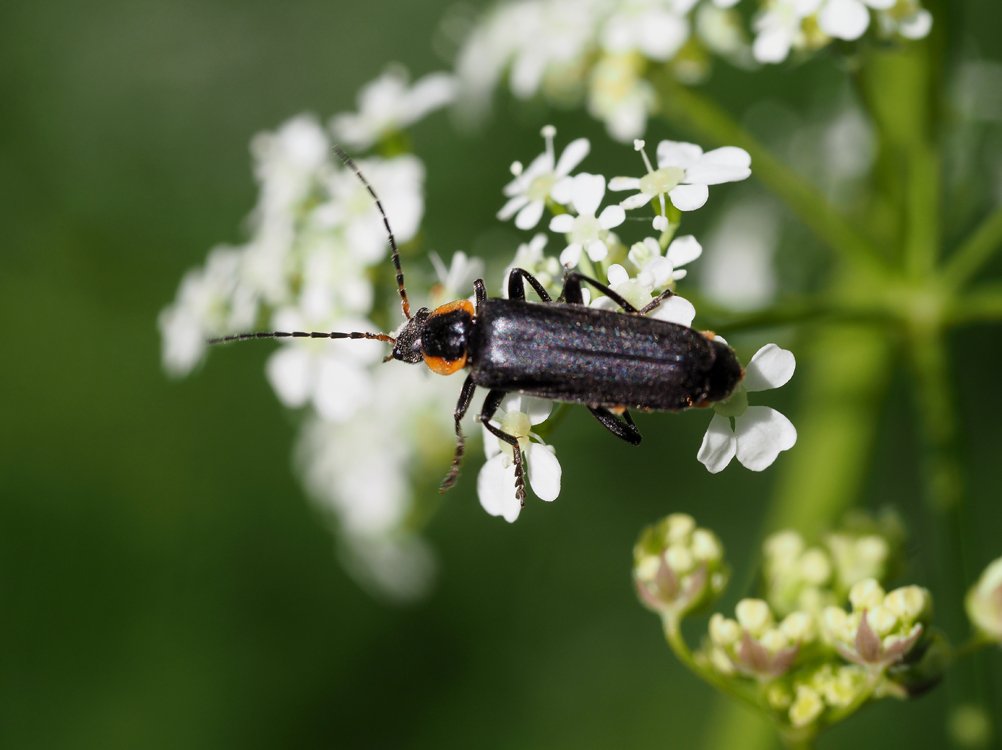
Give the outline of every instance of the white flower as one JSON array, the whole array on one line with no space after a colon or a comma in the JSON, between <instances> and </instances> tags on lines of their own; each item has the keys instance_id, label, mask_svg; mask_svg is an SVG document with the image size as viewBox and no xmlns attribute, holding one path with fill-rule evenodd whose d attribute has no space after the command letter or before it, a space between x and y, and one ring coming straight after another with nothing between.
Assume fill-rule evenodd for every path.
<instances>
[{"instance_id":1,"label":"white flower","mask_svg":"<svg viewBox=\"0 0 1002 750\"><path fill-rule=\"evenodd\" d=\"M698 458L712 474L724 469L735 456L742 465L753 471L762 471L773 463L780 453L793 447L797 438L796 429L787 418L772 408L760 406L748 406L747 393L777 388L789 381L795 369L795 360L792 353L773 344L767 344L757 352L747 366L744 378L727 401L714 405L715 412L699 449Z\"/></svg>"},{"instance_id":2,"label":"white flower","mask_svg":"<svg viewBox=\"0 0 1002 750\"><path fill-rule=\"evenodd\" d=\"M656 239L648 237L632 246L628 253L628 259L638 271L636 279L653 290L666 289L672 281L680 280L687 275L687 271L681 267L699 258L702 253L702 246L691 234L675 237L669 245L664 256L661 255L660 245Z\"/></svg>"},{"instance_id":3,"label":"white flower","mask_svg":"<svg viewBox=\"0 0 1002 750\"><path fill-rule=\"evenodd\" d=\"M705 243L707 251L701 263L700 284L703 291L710 299L736 310L752 310L763 306L773 299L777 285L773 259L778 240L778 220L772 204L758 200L742 203L730 210L707 234Z\"/></svg>"},{"instance_id":4,"label":"white flower","mask_svg":"<svg viewBox=\"0 0 1002 750\"><path fill-rule=\"evenodd\" d=\"M965 606L968 616L979 631L992 640L1002 643L1002 556L987 566L977 582L969 591L965 600Z\"/></svg>"},{"instance_id":5,"label":"white flower","mask_svg":"<svg viewBox=\"0 0 1002 750\"><path fill-rule=\"evenodd\" d=\"M549 226L550 230L568 235L569 243L560 256L560 263L566 267L577 266L582 250L586 251L591 260L597 262L605 258L609 251L605 241L609 230L623 223L626 212L619 206L608 206L596 217L597 212L605 193L605 178L600 175L582 173L564 181L562 189L567 191L571 204L578 215L563 214L553 217Z\"/></svg>"},{"instance_id":6,"label":"white flower","mask_svg":"<svg viewBox=\"0 0 1002 750\"><path fill-rule=\"evenodd\" d=\"M434 286L431 292L431 303L436 306L458 299L471 297L473 293L473 282L484 275L484 262L478 258L471 258L464 252L458 251L452 255L448 269L436 252L430 253L430 259L435 271L438 283Z\"/></svg>"},{"instance_id":7,"label":"white flower","mask_svg":"<svg viewBox=\"0 0 1002 750\"><path fill-rule=\"evenodd\" d=\"M587 157L590 147L589 141L583 137L569 143L557 160L555 156L553 140L557 130L552 126L547 126L542 129L546 149L524 169L518 161L511 166L515 178L503 188L503 192L509 199L496 215L502 222L514 216L516 228L526 230L534 228L542 216L546 200L553 197L553 188Z\"/></svg>"},{"instance_id":8,"label":"white flower","mask_svg":"<svg viewBox=\"0 0 1002 750\"><path fill-rule=\"evenodd\" d=\"M524 463L531 489L540 499L548 502L556 499L560 490L561 468L552 447L544 443L530 428L546 420L552 408L552 402L514 394L505 398L494 419L503 431L516 437L525 459ZM484 447L488 459L479 472L477 483L478 495L482 506L491 516L500 516L509 522L515 522L522 508L516 497L515 484L515 472L512 447L484 429Z\"/></svg>"},{"instance_id":9,"label":"white flower","mask_svg":"<svg viewBox=\"0 0 1002 750\"><path fill-rule=\"evenodd\" d=\"M648 116L657 104L657 96L652 85L643 75L643 59L634 53L607 54L598 61L590 72L587 105L589 113L594 117L604 122L610 135L617 140L626 141L641 136L645 130Z\"/></svg>"},{"instance_id":10,"label":"white flower","mask_svg":"<svg viewBox=\"0 0 1002 750\"><path fill-rule=\"evenodd\" d=\"M175 302L160 313L158 323L162 337L162 358L165 367L170 374L177 376L185 375L200 361L205 351L207 338L248 329L253 323L257 310L257 297L242 277L243 252L241 248L218 247L211 252L204 268L190 270L182 280Z\"/></svg>"},{"instance_id":11,"label":"white flower","mask_svg":"<svg viewBox=\"0 0 1002 750\"><path fill-rule=\"evenodd\" d=\"M898 0L826 0L818 15L818 22L820 29L831 37L851 41L857 39L863 35L870 24L870 14L868 8L883 10L893 7Z\"/></svg>"},{"instance_id":12,"label":"white flower","mask_svg":"<svg viewBox=\"0 0 1002 750\"><path fill-rule=\"evenodd\" d=\"M887 10L878 10L877 19L882 33L886 35L897 34L907 39L917 40L926 37L932 29L933 18L930 12L922 7L919 0L899 0Z\"/></svg>"},{"instance_id":13,"label":"white flower","mask_svg":"<svg viewBox=\"0 0 1002 750\"><path fill-rule=\"evenodd\" d=\"M521 268L535 277L554 298L558 296L562 288L563 282L563 268L557 259L543 254L543 250L548 240L547 234L538 233L533 236L529 242L520 244L518 248L514 259L504 272L502 279L501 295L507 298L508 292L508 278L512 269Z\"/></svg>"},{"instance_id":14,"label":"white flower","mask_svg":"<svg viewBox=\"0 0 1002 750\"><path fill-rule=\"evenodd\" d=\"M803 47L808 42L803 30L804 20L818 11L823 0L774 0L756 20L754 25L757 35L753 45L753 56L759 63L779 63L787 58L792 47Z\"/></svg>"},{"instance_id":15,"label":"white flower","mask_svg":"<svg viewBox=\"0 0 1002 750\"><path fill-rule=\"evenodd\" d=\"M673 57L689 37L689 23L685 16L658 0L627 0L618 6L616 10L605 22L601 32L601 44L607 50L614 53L620 53L636 51L653 60L666 61Z\"/></svg>"},{"instance_id":16,"label":"white flower","mask_svg":"<svg viewBox=\"0 0 1002 750\"><path fill-rule=\"evenodd\" d=\"M363 342L298 339L284 342L280 348L271 355L266 366L266 374L280 401L289 408L298 408L310 403L323 418L334 421L345 421L370 400L372 393L372 379L368 367L385 356L385 350L373 342ZM307 319L300 309L284 308L274 315L275 330L317 330L372 331L376 328L365 319L342 317L320 321Z\"/></svg>"},{"instance_id":17,"label":"white flower","mask_svg":"<svg viewBox=\"0 0 1002 750\"><path fill-rule=\"evenodd\" d=\"M634 144L635 149L640 152L648 173L639 178L617 177L610 182L610 189L615 191L635 190L639 191L621 202L621 206L627 210L636 209L658 199L662 210L653 223L655 230L666 231L669 223L666 212L666 196L676 208L682 211L690 211L703 207L708 197L708 186L745 179L751 174L749 153L739 147L722 147L705 153L698 145L683 142L663 141L658 145L658 169L653 168L644 150L645 142L637 139Z\"/></svg>"},{"instance_id":18,"label":"white flower","mask_svg":"<svg viewBox=\"0 0 1002 750\"><path fill-rule=\"evenodd\" d=\"M358 96L358 112L340 114L332 118L330 126L335 137L351 149L365 149L382 138L422 119L429 113L450 103L454 99L456 86L453 76L443 73L428 74L410 86L407 70L399 66L391 66L379 77L362 87Z\"/></svg>"},{"instance_id":19,"label":"white flower","mask_svg":"<svg viewBox=\"0 0 1002 750\"><path fill-rule=\"evenodd\" d=\"M619 264L613 264L608 267L607 276L610 288L639 310L655 298L652 289L639 279L630 278L625 268ZM690 301L678 295L673 295L661 302L659 306L648 315L653 318L686 326L691 326L696 310ZM590 303L592 307L609 310L618 310L620 305L607 296L600 296Z\"/></svg>"},{"instance_id":20,"label":"white flower","mask_svg":"<svg viewBox=\"0 0 1002 750\"><path fill-rule=\"evenodd\" d=\"M356 257L368 264L379 262L387 255L389 245L385 227L372 198L364 186L349 168L334 170L326 178L325 185L329 198L313 210L309 218L312 225L319 230L338 230L343 232L347 245ZM386 160L372 159L358 162L358 167L375 189L385 209L397 243L402 244L413 238L419 227L424 208L423 185L425 173L423 163L411 154Z\"/></svg>"}]
</instances>

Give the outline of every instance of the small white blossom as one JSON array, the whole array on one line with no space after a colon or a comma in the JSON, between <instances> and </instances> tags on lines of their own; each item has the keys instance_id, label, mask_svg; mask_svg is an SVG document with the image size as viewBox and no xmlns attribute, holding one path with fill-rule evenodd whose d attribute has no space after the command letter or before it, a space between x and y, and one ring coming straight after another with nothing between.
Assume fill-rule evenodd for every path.
<instances>
[{"instance_id":1,"label":"small white blossom","mask_svg":"<svg viewBox=\"0 0 1002 750\"><path fill-rule=\"evenodd\" d=\"M159 314L158 323L162 337L162 360L168 372L176 376L185 375L200 361L205 352L207 338L248 329L253 323L257 310L257 298L253 291L243 280L241 272L242 248L218 247L211 252L204 267L189 271L182 281L175 302Z\"/></svg>"},{"instance_id":2,"label":"small white blossom","mask_svg":"<svg viewBox=\"0 0 1002 750\"><path fill-rule=\"evenodd\" d=\"M514 179L504 187L503 192L509 199L497 214L498 219L505 221L514 216L516 228L526 230L534 228L542 216L547 199L556 199L553 193L555 187L574 170L589 153L591 143L585 138L578 138L566 146L558 160L555 156L554 145L555 127L547 126L541 131L545 141L545 150L531 162L527 168L523 168L519 163L513 164Z\"/></svg>"},{"instance_id":3,"label":"small white blossom","mask_svg":"<svg viewBox=\"0 0 1002 750\"><path fill-rule=\"evenodd\" d=\"M357 95L358 112L340 114L333 117L330 126L335 138L351 149L365 149L386 136L402 129L422 119L429 113L450 103L454 99L456 86L453 76L443 73L433 73L423 77L410 86L408 72L400 66L391 66L379 77L364 86Z\"/></svg>"},{"instance_id":4,"label":"small white blossom","mask_svg":"<svg viewBox=\"0 0 1002 750\"><path fill-rule=\"evenodd\" d=\"M610 182L609 188L614 191L633 190L639 191L621 202L621 206L627 210L639 208L656 199L660 202L660 214L654 218L654 229L665 231L669 224L666 212L666 197L679 211L690 211L703 207L708 197L708 185L744 180L751 174L749 153L737 147L723 147L705 153L698 145L683 142L663 141L657 146L658 168L654 169L644 150L645 142L638 139L633 145L641 154L648 173L639 178L617 177Z\"/></svg>"},{"instance_id":5,"label":"small white blossom","mask_svg":"<svg viewBox=\"0 0 1002 750\"><path fill-rule=\"evenodd\" d=\"M325 178L325 187L329 198L313 210L310 220L319 229L338 230L344 233L345 240L354 256L369 265L385 258L389 247L383 220L366 188L350 169L344 168L332 172ZM358 166L377 192L385 209L398 244L409 241L417 233L424 208L423 186L425 174L423 163L415 157L407 155L386 160L374 159L359 161Z\"/></svg>"},{"instance_id":6,"label":"small white blossom","mask_svg":"<svg viewBox=\"0 0 1002 750\"><path fill-rule=\"evenodd\" d=\"M792 47L805 47L808 41L803 29L804 21L817 12L823 0L773 0L757 18L754 24L757 35L753 44L753 56L759 63L778 63L786 60Z\"/></svg>"},{"instance_id":7,"label":"small white blossom","mask_svg":"<svg viewBox=\"0 0 1002 750\"><path fill-rule=\"evenodd\" d=\"M627 0L618 5L615 11L605 22L601 32L601 44L607 50L614 53L620 53L637 51L652 60L663 61L671 59L687 40L689 35L689 24L686 16L660 0Z\"/></svg>"},{"instance_id":8,"label":"small white blossom","mask_svg":"<svg viewBox=\"0 0 1002 750\"><path fill-rule=\"evenodd\" d=\"M553 217L549 226L550 230L568 235L569 243L560 256L560 263L566 267L575 267L579 261L583 249L594 263L603 260L608 254L607 238L609 230L624 223L625 211L618 205L604 207L600 214L596 215L605 193L606 179L600 175L581 173L563 183L577 216L564 214Z\"/></svg>"},{"instance_id":9,"label":"small white blossom","mask_svg":"<svg viewBox=\"0 0 1002 750\"><path fill-rule=\"evenodd\" d=\"M533 275L554 298L559 295L563 284L563 274L564 270L557 259L543 254L548 238L544 233L536 233L529 242L520 244L518 248L514 259L504 272L501 293L506 299L508 294L508 278L512 269L520 268Z\"/></svg>"},{"instance_id":10,"label":"small white blossom","mask_svg":"<svg viewBox=\"0 0 1002 750\"><path fill-rule=\"evenodd\" d=\"M722 471L735 456L742 465L753 471L762 471L773 463L781 452L792 448L797 438L796 428L784 415L769 407L748 405L747 393L777 388L789 381L795 369L795 360L792 353L773 344L768 344L757 352L747 366L744 379L728 400L713 406L715 412L699 449L698 458L712 474Z\"/></svg>"},{"instance_id":11,"label":"small white blossom","mask_svg":"<svg viewBox=\"0 0 1002 750\"><path fill-rule=\"evenodd\" d=\"M555 500L560 491L561 469L553 448L541 440L530 428L544 421L552 410L552 402L514 394L505 398L494 419L502 431L517 438L519 449L524 455L524 464L530 486L537 497L548 502ZM513 447L484 429L484 444L487 460L478 474L477 489L481 505L491 516L500 516L509 522L514 522L522 509L516 496Z\"/></svg>"},{"instance_id":12,"label":"small white blossom","mask_svg":"<svg viewBox=\"0 0 1002 750\"><path fill-rule=\"evenodd\" d=\"M653 86L643 75L644 60L635 53L608 54L600 58L589 73L587 108L592 116L604 122L611 137L619 141L627 142L642 135L645 131L648 117L657 104L657 96Z\"/></svg>"},{"instance_id":13,"label":"small white blossom","mask_svg":"<svg viewBox=\"0 0 1002 750\"><path fill-rule=\"evenodd\" d=\"M431 301L433 305L437 306L456 299L472 297L473 293L473 284L475 280L483 276L484 268L483 261L478 258L470 258L465 252L457 251L451 258L450 264L447 269L437 253L432 252L429 257L435 270L438 283L433 287L431 294Z\"/></svg>"}]
</instances>

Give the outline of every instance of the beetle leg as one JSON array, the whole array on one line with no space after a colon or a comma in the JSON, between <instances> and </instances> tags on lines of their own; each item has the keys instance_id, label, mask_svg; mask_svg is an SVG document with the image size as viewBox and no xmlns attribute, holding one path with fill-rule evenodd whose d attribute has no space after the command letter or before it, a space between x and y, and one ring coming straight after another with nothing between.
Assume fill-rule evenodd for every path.
<instances>
[{"instance_id":1,"label":"beetle leg","mask_svg":"<svg viewBox=\"0 0 1002 750\"><path fill-rule=\"evenodd\" d=\"M523 280L528 282L531 287L536 291L542 301L546 303L552 302L552 299L540 281L528 272L520 268L513 268L510 273L508 279L508 299L525 301L525 292Z\"/></svg>"},{"instance_id":2,"label":"beetle leg","mask_svg":"<svg viewBox=\"0 0 1002 750\"><path fill-rule=\"evenodd\" d=\"M617 417L613 412L606 408L588 407L590 411L602 425L617 437L633 445L638 445L642 439L641 435L628 411L623 411L621 417Z\"/></svg>"},{"instance_id":3,"label":"beetle leg","mask_svg":"<svg viewBox=\"0 0 1002 750\"><path fill-rule=\"evenodd\" d=\"M656 309L667 299L675 295L672 290L666 289L656 297L653 300L638 311L640 315L645 315Z\"/></svg>"},{"instance_id":4,"label":"beetle leg","mask_svg":"<svg viewBox=\"0 0 1002 750\"><path fill-rule=\"evenodd\" d=\"M612 289L598 281L575 271L565 273L564 285L560 298L571 304L584 304L581 286L581 282L585 282L609 297L628 313L639 313L638 309Z\"/></svg>"},{"instance_id":5,"label":"beetle leg","mask_svg":"<svg viewBox=\"0 0 1002 750\"><path fill-rule=\"evenodd\" d=\"M491 390L485 398L479 418L485 428L497 437L512 446L515 471L515 484L516 498L522 507L524 506L525 496L525 483L522 452L516 437L505 432L491 424L490 420L498 409L507 392L499 390Z\"/></svg>"},{"instance_id":6,"label":"beetle leg","mask_svg":"<svg viewBox=\"0 0 1002 750\"><path fill-rule=\"evenodd\" d=\"M487 292L483 279L477 279L474 281L475 299L475 308L478 313L482 304L487 298Z\"/></svg>"},{"instance_id":7,"label":"beetle leg","mask_svg":"<svg viewBox=\"0 0 1002 750\"><path fill-rule=\"evenodd\" d=\"M461 426L461 421L468 409L475 391L475 386L472 376L468 376L464 382L454 413L456 441L455 452L449 472L440 485L440 492L443 493L449 490L455 483L458 477L460 467L464 454L465 442Z\"/></svg>"}]
</instances>

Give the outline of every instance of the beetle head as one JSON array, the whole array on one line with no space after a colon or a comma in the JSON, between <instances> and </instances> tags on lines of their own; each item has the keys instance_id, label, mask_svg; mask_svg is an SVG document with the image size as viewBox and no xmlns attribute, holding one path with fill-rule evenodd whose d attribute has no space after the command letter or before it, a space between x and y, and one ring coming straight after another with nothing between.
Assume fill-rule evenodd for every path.
<instances>
[{"instance_id":1,"label":"beetle head","mask_svg":"<svg viewBox=\"0 0 1002 750\"><path fill-rule=\"evenodd\" d=\"M421 362L423 358L421 342L426 323L431 313L429 309L421 307L397 334L396 339L390 358L412 364Z\"/></svg>"},{"instance_id":2,"label":"beetle head","mask_svg":"<svg viewBox=\"0 0 1002 750\"><path fill-rule=\"evenodd\" d=\"M710 343L715 355L714 361L707 376L708 389L704 402L711 403L722 401L728 398L742 378L744 374L736 355L734 351L727 344L715 338Z\"/></svg>"}]
</instances>

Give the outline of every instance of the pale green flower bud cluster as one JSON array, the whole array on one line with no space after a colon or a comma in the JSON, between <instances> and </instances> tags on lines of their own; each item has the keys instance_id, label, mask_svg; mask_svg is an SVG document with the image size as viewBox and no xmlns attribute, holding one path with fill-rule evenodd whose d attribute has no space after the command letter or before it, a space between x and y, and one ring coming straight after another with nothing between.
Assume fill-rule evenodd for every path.
<instances>
[{"instance_id":1,"label":"pale green flower bud cluster","mask_svg":"<svg viewBox=\"0 0 1002 750\"><path fill-rule=\"evenodd\" d=\"M892 567L900 541L890 524L855 520L812 546L793 530L771 535L763 546L765 597L738 600L732 615L712 613L701 649L691 654L678 626L681 616L718 595L726 579L722 572L723 550L713 533L697 527L691 516L676 514L645 530L635 549L634 577L643 603L663 616L669 645L690 668L719 688L757 704L791 736L809 736L848 717L866 703L879 698L915 696L938 682L945 666L947 649L943 639L929 630L932 603L929 591L913 584L887 591L880 581ZM988 581L1002 591L1002 561Z\"/></svg>"},{"instance_id":2,"label":"pale green flower bud cluster","mask_svg":"<svg viewBox=\"0 0 1002 750\"><path fill-rule=\"evenodd\" d=\"M774 609L781 614L803 610L819 614L825 607L841 603L853 585L868 578L884 581L892 568L898 543L892 530L885 522L880 528L871 523L856 529L836 531L825 535L820 544L808 545L800 534L792 530L780 531L767 538L763 546L763 574L766 598Z\"/></svg>"},{"instance_id":3,"label":"pale green flower bud cluster","mask_svg":"<svg viewBox=\"0 0 1002 750\"><path fill-rule=\"evenodd\" d=\"M729 575L725 564L723 547L715 534L707 529L697 527L695 520L687 514L672 514L656 524L645 529L634 548L634 579L641 602L667 620L676 622L689 612L717 598L726 585Z\"/></svg>"}]
</instances>

